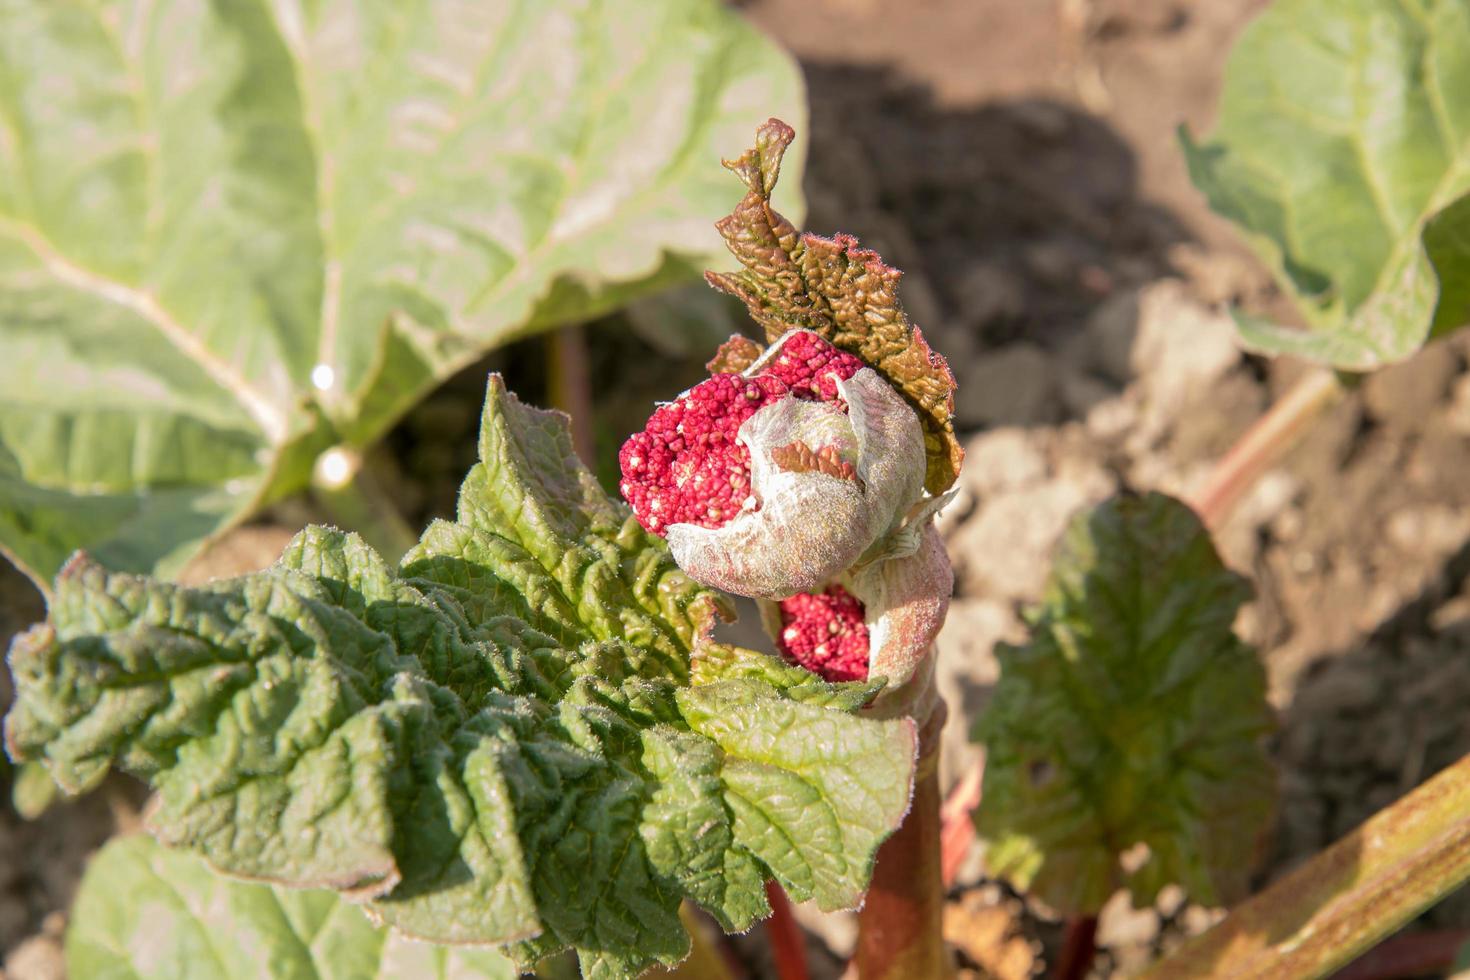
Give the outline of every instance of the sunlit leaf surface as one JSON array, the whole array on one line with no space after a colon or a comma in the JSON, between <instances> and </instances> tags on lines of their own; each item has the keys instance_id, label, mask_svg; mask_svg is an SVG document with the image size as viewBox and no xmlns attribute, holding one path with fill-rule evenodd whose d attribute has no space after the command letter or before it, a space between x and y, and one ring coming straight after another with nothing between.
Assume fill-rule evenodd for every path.
<instances>
[{"instance_id":1,"label":"sunlit leaf surface","mask_svg":"<svg viewBox=\"0 0 1470 980\"><path fill-rule=\"evenodd\" d=\"M718 160L737 151L770 113L803 118L799 78L791 61L717 0L245 0L208 4L195 0L10 0L0 4L0 549L44 581L80 546L113 569L171 573L210 536L265 502L306 485L315 455L330 444L367 445L442 378L507 339L556 323L596 314L660 285L694 276L721 248L711 222L733 199Z\"/></svg>"}]
</instances>

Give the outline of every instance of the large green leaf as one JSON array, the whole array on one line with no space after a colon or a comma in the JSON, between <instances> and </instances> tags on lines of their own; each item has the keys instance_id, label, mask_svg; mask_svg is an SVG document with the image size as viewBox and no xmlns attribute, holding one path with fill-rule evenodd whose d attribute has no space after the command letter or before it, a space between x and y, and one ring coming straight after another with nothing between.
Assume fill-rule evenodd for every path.
<instances>
[{"instance_id":1,"label":"large green leaf","mask_svg":"<svg viewBox=\"0 0 1470 980\"><path fill-rule=\"evenodd\" d=\"M564 415L524 407L492 377L481 434L482 461L464 481L457 522L436 522L395 571L356 536L313 526L296 538L276 565L262 573L191 589L107 570L83 557L68 564L56 582L49 620L16 640L10 656L17 698L4 730L14 757L43 759L64 789L84 789L116 765L147 778L158 791L147 821L162 841L195 850L224 872L277 883L335 887L399 931L438 942L508 943L520 963L574 945L589 976L627 977L652 961L677 961L688 946L676 909L685 896L701 903L729 929L744 929L768 911L762 883L773 875L793 897L836 909L861 900L877 845L899 823L908 803L916 739L911 721L878 722L852 714L874 692L871 685L831 686L790 668L758 669L756 653L729 651L706 640L724 600L689 580L623 505L608 498L573 453Z\"/></svg>"},{"instance_id":2,"label":"large green leaf","mask_svg":"<svg viewBox=\"0 0 1470 980\"><path fill-rule=\"evenodd\" d=\"M594 315L662 284L694 276L722 248L711 222L732 200L717 160L736 151L770 112L802 117L799 76L790 60L716 0L245 0L208 4L195 0L3 0L0 4L0 550L43 579L80 545L114 568L170 573L206 539L260 504L306 485L315 455L333 442L359 448L375 439L441 378L503 341L558 322Z\"/></svg>"},{"instance_id":3,"label":"large green leaf","mask_svg":"<svg viewBox=\"0 0 1470 980\"><path fill-rule=\"evenodd\" d=\"M1296 354L1346 369L1365 370L1409 356L1431 336L1470 323L1470 0L1279 0L1248 28L1231 56L1216 132L1204 146L1184 140L1192 177L1215 209L1244 228L1297 302L1311 329L1286 329L1244 314L1237 316L1246 343L1262 352Z\"/></svg>"},{"instance_id":4,"label":"large green leaf","mask_svg":"<svg viewBox=\"0 0 1470 980\"><path fill-rule=\"evenodd\" d=\"M1261 743L1271 724L1262 669L1255 653L1232 634L1232 620L1249 591L1243 580L1223 567L1203 526L1188 507L1158 493L1139 498L1117 497L1074 519L1063 541L1026 647L1000 647L1001 676L990 706L975 727L988 752L977 822L991 870L1067 912L1095 913L1120 884L1131 888L1137 900L1148 903L1165 883L1178 882L1199 902L1218 903L1243 893L1257 838L1272 809L1275 779ZM1141 844L1147 859L1125 871L1121 858Z\"/></svg>"},{"instance_id":5,"label":"large green leaf","mask_svg":"<svg viewBox=\"0 0 1470 980\"><path fill-rule=\"evenodd\" d=\"M72 910L65 944L69 975L88 980L190 980L203 976L224 980L398 980L512 980L519 972L508 958L491 949L439 946L413 942L374 926L361 911L327 890L299 890L231 880L218 876L197 856L163 847L144 835L113 839L89 864Z\"/></svg>"}]
</instances>

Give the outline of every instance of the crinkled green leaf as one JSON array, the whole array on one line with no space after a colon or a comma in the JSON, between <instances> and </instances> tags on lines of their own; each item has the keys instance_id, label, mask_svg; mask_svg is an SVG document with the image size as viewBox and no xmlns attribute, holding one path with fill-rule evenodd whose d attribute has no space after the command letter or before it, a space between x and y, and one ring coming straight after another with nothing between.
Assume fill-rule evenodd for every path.
<instances>
[{"instance_id":1,"label":"crinkled green leaf","mask_svg":"<svg viewBox=\"0 0 1470 980\"><path fill-rule=\"evenodd\" d=\"M333 443L365 447L440 380L492 347L533 330L602 312L664 284L693 278L720 249L709 222L729 201L725 175L712 165L772 110L802 116L800 79L791 60L717 0L239 0L210 4L179 0L11 0L0 5L0 550L47 580L78 546L115 569L171 573L207 538L267 501L306 486L316 454Z\"/></svg>"},{"instance_id":2,"label":"crinkled green leaf","mask_svg":"<svg viewBox=\"0 0 1470 980\"><path fill-rule=\"evenodd\" d=\"M623 505L608 498L574 455L564 415L524 407L492 377L481 434L482 461L464 481L457 522L436 522L395 570L355 535L313 526L296 537L273 568L193 589L110 571L79 557L57 579L49 621L16 639L9 658L17 689L5 736L15 758L41 758L64 788L85 788L115 765L147 778L158 791L147 821L160 840L196 851L222 871L274 883L335 888L405 934L440 942L502 943L521 964L572 945L589 977L625 977L655 961L676 962L688 946L676 909L686 896L704 905L729 929L744 929L768 911L762 883L773 874L794 894L833 909L860 901L877 844L899 823L908 801L916 746L913 723L855 717L872 686L833 687L786 669L690 672L725 599L689 580Z\"/></svg>"},{"instance_id":3,"label":"crinkled green leaf","mask_svg":"<svg viewBox=\"0 0 1470 980\"><path fill-rule=\"evenodd\" d=\"M36 820L47 811L58 796L58 788L45 767L38 762L29 762L16 767L12 775L11 802L16 812L25 820Z\"/></svg>"},{"instance_id":4,"label":"crinkled green leaf","mask_svg":"<svg viewBox=\"0 0 1470 980\"><path fill-rule=\"evenodd\" d=\"M1430 337L1470 323L1470 4L1463 0L1279 0L1245 31L1230 59L1217 129L1205 145L1183 139L1192 177L1216 210L1243 227L1306 317L1309 330L1284 328L1242 313L1236 316L1246 343L1261 352L1296 354L1346 369L1366 370L1407 357Z\"/></svg>"},{"instance_id":5,"label":"crinkled green leaf","mask_svg":"<svg viewBox=\"0 0 1470 980\"><path fill-rule=\"evenodd\" d=\"M744 268L734 273L705 273L710 285L743 301L771 344L795 327L812 330L839 348L853 352L878 371L917 408L923 425L927 459L925 487L938 495L955 483L964 454L953 425L955 379L945 359L928 345L918 327L909 320L897 299L901 271L887 266L875 252L861 248L851 235L838 235L832 239L800 232L772 205L783 159L796 133L779 119L771 119L757 131L756 145L725 165L749 188L744 199L717 225L729 249ZM750 344L737 341L734 347L722 350L711 366L736 365L749 351Z\"/></svg>"},{"instance_id":6,"label":"crinkled green leaf","mask_svg":"<svg viewBox=\"0 0 1470 980\"><path fill-rule=\"evenodd\" d=\"M843 711L783 697L768 683L748 679L711 683L677 691L678 705L692 730L712 740L726 754L722 774L737 844L760 856L795 901L813 899L824 909L848 907L856 896L851 882L867 882L877 845L900 823L909 804L907 793L892 793L893 774L911 770L917 747L913 722L904 718L890 738L851 739L846 733L852 718Z\"/></svg>"},{"instance_id":7,"label":"crinkled green leaf","mask_svg":"<svg viewBox=\"0 0 1470 980\"><path fill-rule=\"evenodd\" d=\"M743 678L760 681L775 687L794 700L851 711L868 705L886 685L886 680L880 676L862 681L827 683L804 668L785 663L773 656L742 648L716 643L700 644L692 665L692 676L695 684L705 684L723 680Z\"/></svg>"},{"instance_id":8,"label":"crinkled green leaf","mask_svg":"<svg viewBox=\"0 0 1470 980\"><path fill-rule=\"evenodd\" d=\"M1067 913L1095 913L1118 886L1129 887L1137 902L1150 902L1164 883L1177 882L1196 900L1214 905L1244 894L1255 845L1274 804L1274 775L1261 742L1271 726L1263 669L1254 651L1234 637L1231 622L1250 591L1243 580L1223 566L1205 529L1188 506L1160 494L1112 499L1077 517L1065 535L1026 647L1000 646L1001 676L990 705L975 727L987 754L978 824L991 870ZM1142 844L1148 859L1126 873L1119 857Z\"/></svg>"},{"instance_id":9,"label":"crinkled green leaf","mask_svg":"<svg viewBox=\"0 0 1470 980\"><path fill-rule=\"evenodd\" d=\"M398 980L510 980L519 973L511 961L491 948L437 946L414 942L372 925L362 911L330 891L290 889L232 880L217 875L196 855L163 847L144 835L111 840L89 863L71 914L65 945L69 975L90 980L191 980L203 976L224 980Z\"/></svg>"}]
</instances>

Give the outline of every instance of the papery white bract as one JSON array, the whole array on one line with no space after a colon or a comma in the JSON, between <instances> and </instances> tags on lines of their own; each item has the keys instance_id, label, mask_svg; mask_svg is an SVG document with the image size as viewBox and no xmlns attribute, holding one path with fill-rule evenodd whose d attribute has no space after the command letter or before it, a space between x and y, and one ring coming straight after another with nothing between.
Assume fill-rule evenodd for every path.
<instances>
[{"instance_id":1,"label":"papery white bract","mask_svg":"<svg viewBox=\"0 0 1470 980\"><path fill-rule=\"evenodd\" d=\"M817 589L846 570L878 539L892 530L922 493L924 446L917 416L907 403L871 369L865 368L836 388L848 407L845 413L832 402L814 403L788 397L760 409L741 426L739 437L751 455L751 490L756 504L716 529L678 523L667 528L667 537L676 561L685 572L701 583L740 595L776 599ZM807 448L815 456L830 448L827 459L850 466L851 472L832 472L839 466L804 465L794 460L796 446Z\"/></svg>"},{"instance_id":2,"label":"papery white bract","mask_svg":"<svg viewBox=\"0 0 1470 980\"><path fill-rule=\"evenodd\" d=\"M917 413L878 373L806 330L787 333L737 381L735 375L718 375L654 414L648 429L629 439L622 452L623 492L647 528L666 536L679 567L699 582L737 594L774 599L816 590L848 569L881 538L895 530L923 493L925 443ZM726 486L738 486L743 499L709 519L699 501L716 490L728 505ZM683 519L665 523L658 511L676 508ZM729 420L741 418L731 444Z\"/></svg>"}]
</instances>

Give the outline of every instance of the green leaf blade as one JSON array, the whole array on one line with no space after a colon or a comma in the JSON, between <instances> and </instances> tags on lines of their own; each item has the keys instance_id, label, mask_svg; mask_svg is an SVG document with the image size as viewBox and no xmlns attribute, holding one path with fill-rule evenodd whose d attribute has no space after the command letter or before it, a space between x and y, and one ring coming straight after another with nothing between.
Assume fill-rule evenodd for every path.
<instances>
[{"instance_id":1,"label":"green leaf blade","mask_svg":"<svg viewBox=\"0 0 1470 980\"><path fill-rule=\"evenodd\" d=\"M728 759L722 769L735 808L737 841L765 863L799 902L813 897L826 910L857 907L867 883L876 847L907 811L918 738L911 718L871 723L856 731L845 713L776 696L775 689L760 681L735 680L680 690L679 705L692 730L716 743Z\"/></svg>"},{"instance_id":2,"label":"green leaf blade","mask_svg":"<svg viewBox=\"0 0 1470 980\"><path fill-rule=\"evenodd\" d=\"M991 869L1067 913L1094 914L1118 887L1129 887L1137 901L1150 902L1163 884L1175 881L1201 902L1218 904L1244 892L1257 841L1275 801L1274 775L1261 742L1272 726L1263 670L1255 654L1231 632L1235 613L1249 595L1244 581L1223 567L1204 528L1186 506L1158 493L1138 498L1115 498L1074 519L1063 541L1027 646L1001 648L1002 675L989 710L976 722L975 735L987 748L986 772L977 823ZM1125 872L1121 856L1142 844L1142 865Z\"/></svg>"},{"instance_id":3,"label":"green leaf blade","mask_svg":"<svg viewBox=\"0 0 1470 980\"><path fill-rule=\"evenodd\" d=\"M709 167L772 109L800 117L800 81L791 60L715 0L638 2L496 0L468 7L440 0L393 4L247 2L215 6L174 1L98 0L66 5L24 0L0 12L0 338L0 548L44 583L79 546L125 570L171 573L205 542L271 500L306 487L314 457L335 442L359 449L375 440L435 384L494 346L537 329L592 316L662 286L691 279L719 244L705 216L724 209L729 193Z\"/></svg>"},{"instance_id":4,"label":"green leaf blade","mask_svg":"<svg viewBox=\"0 0 1470 980\"><path fill-rule=\"evenodd\" d=\"M434 947L405 940L373 926L360 911L328 891L286 889L221 878L195 856L161 847L146 837L134 836L113 840L91 861L78 894L66 939L67 966L72 976L169 980L196 977L203 970L224 980L270 977L285 980L365 980L406 976L469 980L510 980L518 974L509 960L492 950Z\"/></svg>"},{"instance_id":5,"label":"green leaf blade","mask_svg":"<svg viewBox=\"0 0 1470 980\"><path fill-rule=\"evenodd\" d=\"M396 570L354 534L313 526L292 540L275 566L252 575L191 589L106 569L79 557L59 576L48 620L14 642L9 658L18 696L4 728L12 756L43 761L64 788L85 788L115 765L148 779L157 791L147 822L159 840L195 852L224 873L291 886L332 887L399 933L441 943L501 944L522 965L568 946L576 949L587 975L620 978L684 957L689 943L677 911L685 897L706 905L728 928L743 929L768 912L763 887L768 874L831 909L859 902L878 843L897 826L909 802L916 742L912 723L856 717L878 684L830 686L746 651L717 655L707 635L724 601L677 572L663 543L642 533L624 506L608 499L571 452L565 417L524 407L494 378L487 397L483 462L464 482L460 523L437 522Z\"/></svg>"},{"instance_id":6,"label":"green leaf blade","mask_svg":"<svg viewBox=\"0 0 1470 980\"><path fill-rule=\"evenodd\" d=\"M1470 323L1462 282L1470 275L1470 207L1470 10L1461 0L1440 0L1422 5L1292 0L1275 5L1247 29L1231 57L1218 125L1208 144L1198 145L1185 135L1182 143L1192 178L1215 210L1239 225L1274 269L1306 318L1308 330L1293 330L1240 317L1246 345L1267 354L1292 353L1348 370L1365 370L1403 359L1432 337Z\"/></svg>"}]
</instances>

